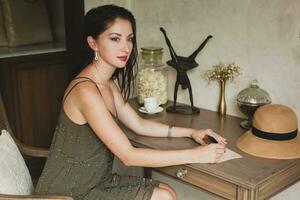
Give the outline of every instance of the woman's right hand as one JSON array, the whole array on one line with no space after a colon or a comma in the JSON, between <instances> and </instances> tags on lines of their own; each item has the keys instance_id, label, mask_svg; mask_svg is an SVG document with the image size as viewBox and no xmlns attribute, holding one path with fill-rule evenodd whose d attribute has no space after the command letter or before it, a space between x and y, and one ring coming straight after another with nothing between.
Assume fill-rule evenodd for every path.
<instances>
[{"instance_id":1,"label":"woman's right hand","mask_svg":"<svg viewBox=\"0 0 300 200\"><path fill-rule=\"evenodd\" d=\"M196 161L198 163L217 163L223 155L225 151L225 145L216 143L211 143L211 144L199 146L194 149L196 152L195 151Z\"/></svg>"}]
</instances>

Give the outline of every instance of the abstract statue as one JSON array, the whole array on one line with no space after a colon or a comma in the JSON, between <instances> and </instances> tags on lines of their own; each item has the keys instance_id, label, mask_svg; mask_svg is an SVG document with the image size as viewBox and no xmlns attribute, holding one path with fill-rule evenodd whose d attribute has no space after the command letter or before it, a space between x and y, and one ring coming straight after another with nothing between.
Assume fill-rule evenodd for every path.
<instances>
[{"instance_id":1,"label":"abstract statue","mask_svg":"<svg viewBox=\"0 0 300 200\"><path fill-rule=\"evenodd\" d=\"M169 48L170 54L172 59L168 61L167 60L167 64L175 69L177 73L177 76L174 91L174 102L173 106L168 107L166 111L177 113L186 114L190 114L199 113L200 109L196 107L194 107L193 100L192 88L191 87L190 81L187 75L187 71L194 68L198 66L198 64L195 60L195 59L198 54L205 46L209 39L213 38L210 34L195 51L188 57L178 56L172 46L169 39L168 38L166 32L164 28L160 27L160 31L164 34L165 40ZM186 106L180 105L176 106L178 87L180 84L182 89L187 89L188 87L189 93L189 99L190 97L191 106Z\"/></svg>"}]
</instances>

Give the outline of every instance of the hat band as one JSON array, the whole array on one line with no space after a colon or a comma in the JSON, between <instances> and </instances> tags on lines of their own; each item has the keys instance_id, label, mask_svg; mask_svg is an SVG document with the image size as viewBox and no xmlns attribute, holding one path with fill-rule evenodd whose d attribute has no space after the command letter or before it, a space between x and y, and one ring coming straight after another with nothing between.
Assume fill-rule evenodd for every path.
<instances>
[{"instance_id":1,"label":"hat band","mask_svg":"<svg viewBox=\"0 0 300 200\"><path fill-rule=\"evenodd\" d=\"M287 133L275 133L265 132L255 128L256 127L252 127L252 134L256 136L264 139L281 141L282 140L290 140L296 137L298 132L298 129L295 130L295 131Z\"/></svg>"}]
</instances>

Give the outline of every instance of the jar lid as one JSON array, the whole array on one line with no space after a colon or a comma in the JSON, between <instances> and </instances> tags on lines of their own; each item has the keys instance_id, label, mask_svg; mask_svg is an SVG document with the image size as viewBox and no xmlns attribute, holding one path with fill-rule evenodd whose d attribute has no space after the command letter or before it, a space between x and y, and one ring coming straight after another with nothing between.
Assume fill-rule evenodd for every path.
<instances>
[{"instance_id":1,"label":"jar lid","mask_svg":"<svg viewBox=\"0 0 300 200\"><path fill-rule=\"evenodd\" d=\"M142 49L141 55L142 57L141 64L142 64L146 66L155 67L159 67L163 65L162 61L163 53L163 48L161 47L144 47L140 48Z\"/></svg>"},{"instance_id":2,"label":"jar lid","mask_svg":"<svg viewBox=\"0 0 300 200\"><path fill-rule=\"evenodd\" d=\"M142 48L142 53L151 54L162 54L162 52L163 48L161 47L142 47L141 50Z\"/></svg>"},{"instance_id":3,"label":"jar lid","mask_svg":"<svg viewBox=\"0 0 300 200\"><path fill-rule=\"evenodd\" d=\"M253 80L251 83L250 87L243 90L239 92L239 93L237 96L237 100L239 103L254 104L260 105L264 104L268 104L271 103L271 99L268 93L264 90L260 88L257 80Z\"/></svg>"}]
</instances>

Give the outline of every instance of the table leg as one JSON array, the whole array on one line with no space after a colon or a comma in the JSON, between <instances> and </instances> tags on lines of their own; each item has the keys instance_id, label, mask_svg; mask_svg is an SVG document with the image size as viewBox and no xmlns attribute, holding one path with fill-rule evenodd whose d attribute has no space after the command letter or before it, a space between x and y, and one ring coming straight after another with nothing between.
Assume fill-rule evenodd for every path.
<instances>
[{"instance_id":1,"label":"table leg","mask_svg":"<svg viewBox=\"0 0 300 200\"><path fill-rule=\"evenodd\" d=\"M256 200L260 199L258 197L258 189L252 189L254 190L244 188L239 186L237 188L237 200Z\"/></svg>"}]
</instances>

